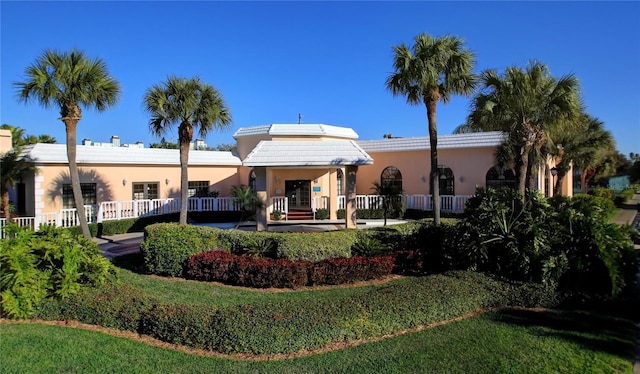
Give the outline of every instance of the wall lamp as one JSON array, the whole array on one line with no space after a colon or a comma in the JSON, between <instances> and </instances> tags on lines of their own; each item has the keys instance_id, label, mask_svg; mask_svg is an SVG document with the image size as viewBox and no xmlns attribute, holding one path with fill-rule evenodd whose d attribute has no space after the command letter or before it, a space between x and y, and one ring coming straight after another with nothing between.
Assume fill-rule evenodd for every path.
<instances>
[{"instance_id":1,"label":"wall lamp","mask_svg":"<svg viewBox=\"0 0 640 374\"><path fill-rule=\"evenodd\" d=\"M170 182L170 181L167 177L167 179L165 179L165 183L167 186Z\"/></svg>"},{"instance_id":2,"label":"wall lamp","mask_svg":"<svg viewBox=\"0 0 640 374\"><path fill-rule=\"evenodd\" d=\"M124 178L122 181L123 186L126 186L127 182L126 178L125 180Z\"/></svg>"}]
</instances>

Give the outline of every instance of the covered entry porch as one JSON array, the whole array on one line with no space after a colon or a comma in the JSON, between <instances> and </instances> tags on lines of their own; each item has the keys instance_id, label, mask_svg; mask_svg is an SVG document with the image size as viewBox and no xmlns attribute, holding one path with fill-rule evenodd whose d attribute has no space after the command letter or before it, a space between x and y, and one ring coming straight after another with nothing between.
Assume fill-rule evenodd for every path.
<instances>
[{"instance_id":1,"label":"covered entry porch","mask_svg":"<svg viewBox=\"0 0 640 374\"><path fill-rule=\"evenodd\" d=\"M336 221L339 196L344 196L345 221L344 228L356 228L356 178L358 166L372 164L374 160L353 141L261 141L243 161L243 166L252 168L249 183L257 192L259 199L266 203L256 212L257 230L266 230L270 214L276 210L288 215L295 211L306 211L313 212L320 207L329 211L329 221Z\"/></svg>"}]
</instances>

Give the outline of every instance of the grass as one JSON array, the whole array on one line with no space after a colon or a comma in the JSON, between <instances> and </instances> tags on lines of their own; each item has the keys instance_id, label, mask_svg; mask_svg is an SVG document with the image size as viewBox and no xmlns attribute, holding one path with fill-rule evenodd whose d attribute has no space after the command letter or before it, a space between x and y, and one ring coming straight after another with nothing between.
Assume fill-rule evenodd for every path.
<instances>
[{"instance_id":1,"label":"grass","mask_svg":"<svg viewBox=\"0 0 640 374\"><path fill-rule=\"evenodd\" d=\"M1 324L0 355L4 373L87 372L113 372L142 373L170 372L175 373L210 372L241 373L513 373L578 373L591 372L614 373L631 373L635 342L635 326L631 321L571 312L509 310L490 313L435 328L390 339L317 355L280 361L244 361L191 355L97 332L74 329L62 326L48 326L33 324Z\"/></svg>"}]
</instances>

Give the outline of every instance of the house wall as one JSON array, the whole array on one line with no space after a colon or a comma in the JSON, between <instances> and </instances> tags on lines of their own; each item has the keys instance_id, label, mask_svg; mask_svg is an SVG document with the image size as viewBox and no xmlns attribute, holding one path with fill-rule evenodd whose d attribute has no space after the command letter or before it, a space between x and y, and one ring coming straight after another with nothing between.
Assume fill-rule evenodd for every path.
<instances>
[{"instance_id":1,"label":"house wall","mask_svg":"<svg viewBox=\"0 0 640 374\"><path fill-rule=\"evenodd\" d=\"M176 165L159 166L155 165L80 165L79 170L81 183L96 183L97 202L127 200L133 200L133 183L145 182L158 183L158 198L180 198L180 167ZM70 183L68 165L49 165L38 165L39 172L36 178L41 180L40 185L36 182L32 195L27 191L28 196L33 196L32 202L27 202L28 207L30 203L34 208L34 213L58 212L62 207L62 185ZM230 196L231 186L239 184L237 166L193 166L189 166L188 177L189 181L209 181L209 191L218 190L221 196ZM41 202L38 209L37 202Z\"/></svg>"},{"instance_id":2,"label":"house wall","mask_svg":"<svg viewBox=\"0 0 640 374\"><path fill-rule=\"evenodd\" d=\"M9 130L4 129L0 129L0 155L5 153L11 149L12 147L12 138L11 131Z\"/></svg>"},{"instance_id":3,"label":"house wall","mask_svg":"<svg viewBox=\"0 0 640 374\"><path fill-rule=\"evenodd\" d=\"M403 188L405 194L430 194L429 182L430 164L430 150L416 151L376 152L369 153L374 160L374 165L360 166L357 173L357 194L371 194L373 181L380 183L381 172L388 166L396 166L402 174ZM495 165L494 148L478 148L476 149L446 149L437 151L439 164L451 168L454 175L455 185L455 195L470 195L475 193L476 186L484 186L486 182L486 172Z\"/></svg>"}]
</instances>

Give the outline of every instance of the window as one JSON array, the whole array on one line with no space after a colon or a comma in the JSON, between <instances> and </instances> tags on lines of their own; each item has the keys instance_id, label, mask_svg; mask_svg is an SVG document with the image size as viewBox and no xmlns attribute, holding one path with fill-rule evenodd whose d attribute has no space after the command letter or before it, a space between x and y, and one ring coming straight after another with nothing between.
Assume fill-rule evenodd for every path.
<instances>
[{"instance_id":1,"label":"window","mask_svg":"<svg viewBox=\"0 0 640 374\"><path fill-rule=\"evenodd\" d=\"M508 168L500 167L497 166L490 168L486 175L486 187L487 189L491 188L495 189L508 188L515 188L516 184L516 179L514 174L512 170Z\"/></svg>"},{"instance_id":2,"label":"window","mask_svg":"<svg viewBox=\"0 0 640 374\"><path fill-rule=\"evenodd\" d=\"M398 168L393 166L389 166L382 171L381 176L381 185L389 184L398 188L398 190L402 190L402 175Z\"/></svg>"},{"instance_id":3,"label":"window","mask_svg":"<svg viewBox=\"0 0 640 374\"><path fill-rule=\"evenodd\" d=\"M252 169L250 172L248 182L248 186L252 191L256 191L256 175L254 170Z\"/></svg>"},{"instance_id":4,"label":"window","mask_svg":"<svg viewBox=\"0 0 640 374\"><path fill-rule=\"evenodd\" d=\"M342 170L341 169L337 169L337 194L338 196L342 196L345 195L344 190L344 174Z\"/></svg>"},{"instance_id":5,"label":"window","mask_svg":"<svg viewBox=\"0 0 640 374\"><path fill-rule=\"evenodd\" d=\"M93 205L97 204L96 194L97 188L96 183L80 183L81 187L84 205ZM71 184L63 184L62 198L63 202L63 209L67 209L76 208L75 206L72 188Z\"/></svg>"},{"instance_id":6,"label":"window","mask_svg":"<svg viewBox=\"0 0 640 374\"><path fill-rule=\"evenodd\" d=\"M454 175L452 171L449 167L442 165L438 166L439 180L439 191L440 195L455 195Z\"/></svg>"},{"instance_id":7,"label":"window","mask_svg":"<svg viewBox=\"0 0 640 374\"><path fill-rule=\"evenodd\" d=\"M188 181L188 197L205 197L209 196L209 181Z\"/></svg>"},{"instance_id":8,"label":"window","mask_svg":"<svg viewBox=\"0 0 640 374\"><path fill-rule=\"evenodd\" d=\"M153 199L158 199L158 182L132 182L133 198L134 200Z\"/></svg>"}]
</instances>

